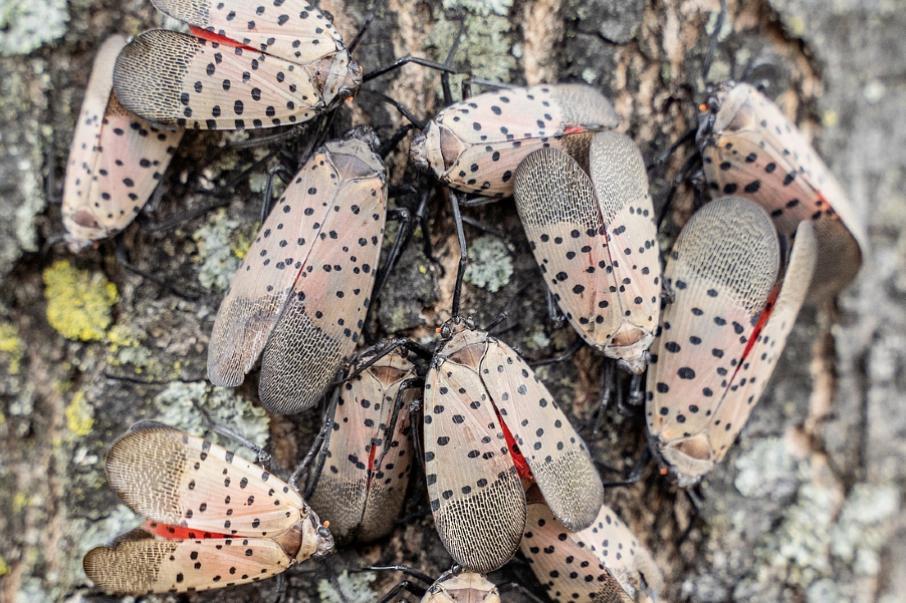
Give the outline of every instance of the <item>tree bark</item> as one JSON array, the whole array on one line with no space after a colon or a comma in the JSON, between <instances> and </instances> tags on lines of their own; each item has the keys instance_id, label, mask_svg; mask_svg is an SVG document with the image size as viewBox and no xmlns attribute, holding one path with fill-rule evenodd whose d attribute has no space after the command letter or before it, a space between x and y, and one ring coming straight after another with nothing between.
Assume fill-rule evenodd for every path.
<instances>
[{"instance_id":1,"label":"tree bark","mask_svg":"<svg viewBox=\"0 0 906 603\"><path fill-rule=\"evenodd\" d=\"M696 515L685 494L649 470L639 485L607 491L606 500L653 551L668 581L667 601L896 601L906 589L906 526L899 511L906 472L906 414L899 413L906 382L906 237L906 70L906 11L902 1L732 0L718 33L718 0L386 0L320 0L348 41L371 11L376 16L355 55L369 70L408 53L443 60L458 27L457 17L464 18L467 30L456 61L484 79L521 83L585 81L608 95L649 161L692 127L705 87L702 72L711 39L716 41L709 79L756 77L821 150L867 223L872 246L859 278L834 304L804 309L769 388L731 453L702 484L703 504ZM229 180L275 149L299 154L306 143L304 133L282 145L236 150L225 145L248 134L189 133L152 203L122 237L131 263L163 280L163 286L126 270L110 242L74 257L57 242L62 231L59 203L68 147L95 51L108 34L172 25L143 0L0 1L1 116L0 194L0 402L0 599L10 601L64 600L92 593L80 568L83 552L138 523L106 487L102 460L109 443L137 419L156 418L198 432L203 426L198 406L272 449L278 463L289 469L304 452L321 420L314 411L290 418L268 417L257 407L253 377L236 392L211 388L203 379L207 338L225 286L257 226L264 177L275 156L230 187ZM474 259L463 304L484 325L506 309L512 318L503 338L531 358L567 349L577 336L568 326L556 328L547 320L543 285L510 200L466 213L504 237L468 229ZM289 573L289 601L373 601L401 576L353 572L371 563L405 563L437 576L452 563L438 540L419 489L407 506L412 516L392 537L373 545L342 550L325 564L307 563ZM429 233L418 231L380 300L372 330L425 339L448 316L458 248L442 195L434 195ZM581 425L593 421L603 360L585 348L573 360L542 369L540 376ZM601 434L587 439L598 460L610 467L629 468L645 446L643 421L607 408ZM369 84L426 117L440 106L438 73L411 65ZM374 95L363 92L339 109L333 128L371 122L386 139L403 121ZM692 149L684 146L650 176L656 205L663 205L671 181ZM692 209L692 187L682 185L671 207L661 242L665 250ZM272 595L273 582L196 596L192 600L244 601ZM389 161L394 184L430 185L406 162L407 139ZM516 581L542 592L525 564L517 560L491 577L496 582ZM425 235L432 241L440 266L421 251ZM221 208L198 214L215 200Z\"/></svg>"}]
</instances>

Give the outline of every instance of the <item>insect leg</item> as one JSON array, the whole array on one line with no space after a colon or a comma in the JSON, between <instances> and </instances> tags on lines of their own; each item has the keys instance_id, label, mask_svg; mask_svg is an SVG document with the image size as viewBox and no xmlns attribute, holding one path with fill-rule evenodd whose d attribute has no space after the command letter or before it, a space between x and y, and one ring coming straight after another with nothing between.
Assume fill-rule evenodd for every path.
<instances>
[{"instance_id":1,"label":"insect leg","mask_svg":"<svg viewBox=\"0 0 906 603\"><path fill-rule=\"evenodd\" d=\"M519 593L523 598L531 603L544 603L544 600L540 598L525 586L516 582L507 582L496 586L498 590L501 594L508 593Z\"/></svg>"},{"instance_id":2,"label":"insect leg","mask_svg":"<svg viewBox=\"0 0 906 603\"><path fill-rule=\"evenodd\" d=\"M390 565L388 566L368 566L364 568L365 570L376 571L398 571L424 583L425 587L431 585L434 581L434 579L418 569L403 565Z\"/></svg>"},{"instance_id":3,"label":"insect leg","mask_svg":"<svg viewBox=\"0 0 906 603\"><path fill-rule=\"evenodd\" d=\"M410 63L419 65L445 73L461 73L459 70L441 63L423 58L409 55L397 59L389 65L376 69L364 75L362 79L363 83L400 68Z\"/></svg>"},{"instance_id":4,"label":"insect leg","mask_svg":"<svg viewBox=\"0 0 906 603\"><path fill-rule=\"evenodd\" d=\"M643 472L653 457L649 447L645 446L642 453L629 473L625 476L623 480L603 483L605 488L627 486L632 485L640 481Z\"/></svg>"},{"instance_id":5,"label":"insect leg","mask_svg":"<svg viewBox=\"0 0 906 603\"><path fill-rule=\"evenodd\" d=\"M297 487L298 482L317 452L317 459L312 473L308 474L306 478L304 497L309 499L313 493L324 464L328 450L328 439L333 427L335 413L339 398L339 389L335 388L330 401L323 415L322 427L302 461L293 472L289 480L291 484Z\"/></svg>"},{"instance_id":6,"label":"insect leg","mask_svg":"<svg viewBox=\"0 0 906 603\"><path fill-rule=\"evenodd\" d=\"M347 51L351 54L359 44L374 18L374 12L369 12L366 16L364 22L347 47Z\"/></svg>"},{"instance_id":7,"label":"insect leg","mask_svg":"<svg viewBox=\"0 0 906 603\"><path fill-rule=\"evenodd\" d=\"M562 352L554 356L531 361L528 364L532 367L542 366L561 363L570 360L584 345L582 338L577 338L571 345Z\"/></svg>"},{"instance_id":8,"label":"insect leg","mask_svg":"<svg viewBox=\"0 0 906 603\"><path fill-rule=\"evenodd\" d=\"M153 283L179 297L191 302L199 301L201 294L191 290L185 290L169 283L157 276L142 270L132 264L128 256L124 243L123 234L121 233L115 238L115 256L118 262L125 270Z\"/></svg>"},{"instance_id":9,"label":"insect leg","mask_svg":"<svg viewBox=\"0 0 906 603\"><path fill-rule=\"evenodd\" d=\"M460 23L460 27L456 37L448 52L444 62L445 65L450 66L458 49L465 31L465 21L463 18ZM445 107L453 104L452 92L450 85L449 73L444 71L441 75L441 80Z\"/></svg>"},{"instance_id":10,"label":"insect leg","mask_svg":"<svg viewBox=\"0 0 906 603\"><path fill-rule=\"evenodd\" d=\"M601 393L594 418L593 436L599 435L607 409L609 405L612 396L615 377L614 362L605 358L602 373Z\"/></svg>"},{"instance_id":11,"label":"insect leg","mask_svg":"<svg viewBox=\"0 0 906 603\"><path fill-rule=\"evenodd\" d=\"M553 324L555 328L559 328L563 324L565 317L560 309L552 292L548 289L546 289L546 299L549 319Z\"/></svg>"},{"instance_id":12,"label":"insect leg","mask_svg":"<svg viewBox=\"0 0 906 603\"><path fill-rule=\"evenodd\" d=\"M381 145L378 151L378 155L383 159L386 159L389 154L395 150L398 145L407 135L413 128L414 124L410 123L402 126L385 142Z\"/></svg>"},{"instance_id":13,"label":"insect leg","mask_svg":"<svg viewBox=\"0 0 906 603\"><path fill-rule=\"evenodd\" d=\"M262 203L260 215L260 222L264 222L273 208L274 201L273 192L273 187L274 179L278 177L286 184L291 179L292 175L288 169L282 165L278 165L268 171L268 176L262 197Z\"/></svg>"},{"instance_id":14,"label":"insect leg","mask_svg":"<svg viewBox=\"0 0 906 603\"><path fill-rule=\"evenodd\" d=\"M408 580L403 580L393 587L378 600L378 603L391 603L403 600L400 597L404 592L417 597L423 597L427 590L417 585L412 583Z\"/></svg>"},{"instance_id":15,"label":"insect leg","mask_svg":"<svg viewBox=\"0 0 906 603\"><path fill-rule=\"evenodd\" d=\"M468 208L479 207L496 203L500 200L498 197L474 197L462 200L460 203L462 207L470 207Z\"/></svg>"},{"instance_id":16,"label":"insect leg","mask_svg":"<svg viewBox=\"0 0 906 603\"><path fill-rule=\"evenodd\" d=\"M372 305L374 300L378 297L406 245L410 241L413 230L413 222L411 214L407 208L403 207L397 207L387 211L387 217L399 221L399 228L396 237L390 250L387 255L385 265L379 273L371 295Z\"/></svg>"},{"instance_id":17,"label":"insect leg","mask_svg":"<svg viewBox=\"0 0 906 603\"><path fill-rule=\"evenodd\" d=\"M391 440L404 402L403 398L403 394L405 390L416 388L422 388L424 384L423 380L418 378L404 380L398 389L394 402L393 412L388 422L384 427L382 438L382 451L380 457L378 457L374 465L374 472L378 471L382 465L385 456L389 450L388 444Z\"/></svg>"},{"instance_id":18,"label":"insect leg","mask_svg":"<svg viewBox=\"0 0 906 603\"><path fill-rule=\"evenodd\" d=\"M418 222L421 228L422 236L423 254L434 264L440 266L439 260L434 256L430 234L429 215L429 201L431 197L432 189L426 189L422 194L415 215Z\"/></svg>"},{"instance_id":19,"label":"insect leg","mask_svg":"<svg viewBox=\"0 0 906 603\"><path fill-rule=\"evenodd\" d=\"M458 267L453 294L452 309L452 315L457 318L460 314L460 308L462 287L463 279L468 262L468 251L464 231L464 227L457 194L451 190L447 190L448 193L459 246L459 260Z\"/></svg>"},{"instance_id":20,"label":"insect leg","mask_svg":"<svg viewBox=\"0 0 906 603\"><path fill-rule=\"evenodd\" d=\"M404 105L395 99L379 91L370 89L362 88L360 91L377 97L384 102L392 106L415 127L422 131L427 125L427 120L421 119L417 117Z\"/></svg>"},{"instance_id":21,"label":"insect leg","mask_svg":"<svg viewBox=\"0 0 906 603\"><path fill-rule=\"evenodd\" d=\"M261 447L257 445L237 432L227 427L216 422L205 409L198 404L193 402L193 404L200 414L206 425L208 430L233 441L243 447L255 453L257 463L263 466L273 473L270 466L272 459L271 455Z\"/></svg>"}]
</instances>

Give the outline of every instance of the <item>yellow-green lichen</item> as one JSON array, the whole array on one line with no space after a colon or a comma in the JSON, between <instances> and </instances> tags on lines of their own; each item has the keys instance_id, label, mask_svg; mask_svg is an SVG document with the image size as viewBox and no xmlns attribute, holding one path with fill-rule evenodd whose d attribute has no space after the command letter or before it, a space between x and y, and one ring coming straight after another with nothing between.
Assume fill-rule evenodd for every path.
<instances>
[{"instance_id":1,"label":"yellow-green lichen","mask_svg":"<svg viewBox=\"0 0 906 603\"><path fill-rule=\"evenodd\" d=\"M0 577L7 575L10 571L10 567L4 557L0 556Z\"/></svg>"},{"instance_id":2,"label":"yellow-green lichen","mask_svg":"<svg viewBox=\"0 0 906 603\"><path fill-rule=\"evenodd\" d=\"M84 392L78 391L73 397L65 409L66 424L69 431L76 437L83 437L91 433L94 424L93 409L87 401Z\"/></svg>"},{"instance_id":3,"label":"yellow-green lichen","mask_svg":"<svg viewBox=\"0 0 906 603\"><path fill-rule=\"evenodd\" d=\"M23 346L17 330L13 324L7 323L0 323L0 351L7 363L7 370L9 374L14 375L18 374L21 368L21 364L23 353Z\"/></svg>"},{"instance_id":4,"label":"yellow-green lichen","mask_svg":"<svg viewBox=\"0 0 906 603\"><path fill-rule=\"evenodd\" d=\"M115 285L107 280L102 274L79 269L66 260L59 260L46 269L43 274L47 307L46 313L48 322L55 330L68 339L84 341L98 341L103 339L112 321L112 308L118 300L118 293Z\"/></svg>"},{"instance_id":5,"label":"yellow-green lichen","mask_svg":"<svg viewBox=\"0 0 906 603\"><path fill-rule=\"evenodd\" d=\"M159 362L151 350L141 345L142 341L141 332L130 325L117 324L108 331L106 339L107 347L106 363L110 366L118 367L123 366L131 366L136 374L141 374L147 371L153 372L159 370Z\"/></svg>"}]
</instances>

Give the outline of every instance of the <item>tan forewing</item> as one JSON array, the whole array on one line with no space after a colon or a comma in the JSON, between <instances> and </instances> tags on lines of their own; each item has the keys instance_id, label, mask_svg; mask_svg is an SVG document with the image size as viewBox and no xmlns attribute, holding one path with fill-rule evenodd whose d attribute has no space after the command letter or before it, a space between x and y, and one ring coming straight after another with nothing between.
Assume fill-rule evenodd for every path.
<instances>
[{"instance_id":1,"label":"tan forewing","mask_svg":"<svg viewBox=\"0 0 906 603\"><path fill-rule=\"evenodd\" d=\"M107 456L106 469L108 482L117 495L138 514L158 522L187 527L203 531L239 536L276 538L298 522L305 505L299 495L284 482L258 466L208 441L162 425L142 426L120 438L111 448Z\"/></svg>"},{"instance_id":2,"label":"tan forewing","mask_svg":"<svg viewBox=\"0 0 906 603\"><path fill-rule=\"evenodd\" d=\"M622 312L619 292L614 277L607 239L607 226L597 202L591 181L575 160L559 149L543 149L530 154L520 165L516 173L514 196L519 214L537 262L551 291L569 321L590 345L604 351L617 329Z\"/></svg>"},{"instance_id":3,"label":"tan forewing","mask_svg":"<svg viewBox=\"0 0 906 603\"><path fill-rule=\"evenodd\" d=\"M643 591L654 596L663 587L663 579L650 554L611 509L604 505L600 507L591 525L580 531L569 531L554 515L544 503L533 503L529 505L526 528L521 548L532 570L551 598L557 601L596 601L612 603L630 603L639 600Z\"/></svg>"},{"instance_id":4,"label":"tan forewing","mask_svg":"<svg viewBox=\"0 0 906 603\"><path fill-rule=\"evenodd\" d=\"M117 53L126 43L122 36L114 35L106 41L96 57L70 151L63 197L63 218L69 239L74 246L80 247L92 241L110 236L122 230L132 221L150 197L167 166L182 136L182 130L167 131L156 128L144 120L126 111L112 95L112 74Z\"/></svg>"},{"instance_id":5,"label":"tan forewing","mask_svg":"<svg viewBox=\"0 0 906 603\"><path fill-rule=\"evenodd\" d=\"M231 282L229 292L222 302L215 321L208 350L208 377L215 385L236 386L242 383L245 375L257 361L294 290L294 285L303 266L311 266L308 259L337 203L341 182L327 152L322 147L300 169L264 223Z\"/></svg>"},{"instance_id":6,"label":"tan forewing","mask_svg":"<svg viewBox=\"0 0 906 603\"><path fill-rule=\"evenodd\" d=\"M274 329L263 353L259 391L262 403L272 410L283 414L297 412L316 403L357 344L368 308L378 266L386 216L387 191L384 170L379 158L361 141L351 147L328 147L330 159L334 162L339 188L328 207L322 222L309 223L306 238L315 238L308 257L304 262L284 312ZM366 157L367 163L357 161L358 157Z\"/></svg>"},{"instance_id":7,"label":"tan forewing","mask_svg":"<svg viewBox=\"0 0 906 603\"><path fill-rule=\"evenodd\" d=\"M199 129L226 129L263 128L305 122L327 106L314 80L314 67L296 65L276 56L201 39L191 35L167 30L150 30L139 35L124 48L117 59L113 80L117 97L127 109L153 122Z\"/></svg>"},{"instance_id":8,"label":"tan forewing","mask_svg":"<svg viewBox=\"0 0 906 603\"><path fill-rule=\"evenodd\" d=\"M309 502L320 517L329 521L332 534L336 539L366 541L383 536L391 530L402 507L412 461L409 408L416 390L411 389L400 396L398 416L389 441L384 441L384 433L391 420L399 391L404 381L415 377L414 366L399 353L395 352L382 358L364 372L341 385L328 446L327 457L315 490Z\"/></svg>"},{"instance_id":9,"label":"tan forewing","mask_svg":"<svg viewBox=\"0 0 906 603\"><path fill-rule=\"evenodd\" d=\"M487 196L505 196L512 193L514 173L521 161L533 151L550 146L572 148L571 139L579 137L587 142L588 132L617 126L618 118L608 100L588 86L566 84L504 89L485 93L443 109L429 125L423 142L416 143L413 152L425 160L441 180L458 189Z\"/></svg>"},{"instance_id":10,"label":"tan forewing","mask_svg":"<svg viewBox=\"0 0 906 603\"><path fill-rule=\"evenodd\" d=\"M724 391L721 403L714 415L715 420L712 424L719 422L722 428L714 429L711 439L717 453L718 458L722 458L746 422L750 413L760 398L780 358L788 336L809 290L817 260L818 247L813 224L804 221L797 229L792 253L777 297L770 308L767 318L752 347L741 361L729 385Z\"/></svg>"},{"instance_id":11,"label":"tan forewing","mask_svg":"<svg viewBox=\"0 0 906 603\"><path fill-rule=\"evenodd\" d=\"M111 594L139 596L154 593L199 591L238 585L265 579L284 572L293 562L279 544L269 539L252 538L244 539L165 540L149 538L127 538L108 547L97 547L88 552L83 561L85 573L99 589Z\"/></svg>"},{"instance_id":12,"label":"tan forewing","mask_svg":"<svg viewBox=\"0 0 906 603\"><path fill-rule=\"evenodd\" d=\"M661 285L661 274L656 224L645 164L637 145L625 135L609 131L596 133L592 138L589 155L589 170L609 238L608 250L618 293L620 318L620 333L610 344L610 354L626 360L640 371L644 365L643 355L653 339L659 316Z\"/></svg>"},{"instance_id":13,"label":"tan forewing","mask_svg":"<svg viewBox=\"0 0 906 603\"><path fill-rule=\"evenodd\" d=\"M493 571L508 561L517 549L525 522L525 494L490 399L478 371L480 359L487 348L486 334L465 330L456 335L447 343L427 375L424 400L424 426L425 470L431 507L438 532L445 547L456 562L468 569L483 573Z\"/></svg>"},{"instance_id":14,"label":"tan forewing","mask_svg":"<svg viewBox=\"0 0 906 603\"><path fill-rule=\"evenodd\" d=\"M585 528L595 519L603 498L603 485L585 444L551 394L526 363L507 344L491 338L481 364L482 381L502 419L514 437L546 501L560 521L574 530Z\"/></svg>"},{"instance_id":15,"label":"tan forewing","mask_svg":"<svg viewBox=\"0 0 906 603\"><path fill-rule=\"evenodd\" d=\"M724 94L721 108L716 116L713 130L703 143L704 170L711 187L717 191L741 196L756 201L768 211L781 233L788 237L792 236L800 222L807 220L815 223L819 248L817 268L810 299L817 300L834 293L851 281L859 269L866 246L864 228L849 198L828 168L802 134L781 112L777 106L748 84L737 84Z\"/></svg>"},{"instance_id":16,"label":"tan forewing","mask_svg":"<svg viewBox=\"0 0 906 603\"><path fill-rule=\"evenodd\" d=\"M674 467L688 477L709 470L715 461L713 444L708 437L724 390L729 385L743 352L776 281L779 265L779 245L776 232L767 214L753 202L735 198L723 198L708 204L692 217L674 244L664 275L674 297L662 314L660 335L653 345L654 357L647 379L649 399L646 405L648 428L660 455L671 465L681 461L688 467Z\"/></svg>"},{"instance_id":17,"label":"tan forewing","mask_svg":"<svg viewBox=\"0 0 906 603\"><path fill-rule=\"evenodd\" d=\"M301 0L287 0L279 2L225 2L210 0L151 0L157 8L173 17L200 28L206 29L240 43L294 63L303 64L316 61L343 49L342 39L331 22L320 10Z\"/></svg>"}]
</instances>

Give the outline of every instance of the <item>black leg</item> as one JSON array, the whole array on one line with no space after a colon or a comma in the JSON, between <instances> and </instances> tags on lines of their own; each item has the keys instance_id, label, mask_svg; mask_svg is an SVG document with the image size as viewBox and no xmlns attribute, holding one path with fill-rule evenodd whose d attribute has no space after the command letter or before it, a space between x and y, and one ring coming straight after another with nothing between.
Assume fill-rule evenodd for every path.
<instances>
[{"instance_id":1,"label":"black leg","mask_svg":"<svg viewBox=\"0 0 906 603\"><path fill-rule=\"evenodd\" d=\"M287 581L284 573L280 573L277 577L275 587L275 592L274 603L281 603L285 597L287 590Z\"/></svg>"},{"instance_id":2,"label":"black leg","mask_svg":"<svg viewBox=\"0 0 906 603\"><path fill-rule=\"evenodd\" d=\"M641 374L633 374L630 381L628 403L630 406L637 409L644 403L644 388Z\"/></svg>"},{"instance_id":3,"label":"black leg","mask_svg":"<svg viewBox=\"0 0 906 603\"><path fill-rule=\"evenodd\" d=\"M290 483L297 487L298 482L317 452L317 459L311 473L306 476L303 498L310 498L318 482L328 451L329 438L332 432L336 410L339 398L339 388L335 388L331 397L330 402L324 412L322 427L301 463L296 468L290 478Z\"/></svg>"},{"instance_id":4,"label":"black leg","mask_svg":"<svg viewBox=\"0 0 906 603\"><path fill-rule=\"evenodd\" d=\"M162 278L142 270L132 264L129 258L125 247L122 232L115 239L115 256L118 262L125 270L153 283L158 286L187 301L196 302L201 298L201 294L190 290L185 290L172 284L167 282Z\"/></svg>"},{"instance_id":5,"label":"black leg","mask_svg":"<svg viewBox=\"0 0 906 603\"><path fill-rule=\"evenodd\" d=\"M425 594L426 590L414 584L407 580L403 580L393 587L378 600L378 603L393 603L398 602L402 599L398 598L405 592L417 597L421 597Z\"/></svg>"},{"instance_id":6,"label":"black leg","mask_svg":"<svg viewBox=\"0 0 906 603\"><path fill-rule=\"evenodd\" d=\"M357 33L348 45L347 50L349 54L352 54L363 38L374 18L374 14L370 11L366 16L363 24Z\"/></svg>"},{"instance_id":7,"label":"black leg","mask_svg":"<svg viewBox=\"0 0 906 603\"><path fill-rule=\"evenodd\" d=\"M576 338L576 340L567 348L562 352L554 356L540 359L528 362L529 366L535 367L556 364L570 360L584 345L584 341L580 338Z\"/></svg>"},{"instance_id":8,"label":"black leg","mask_svg":"<svg viewBox=\"0 0 906 603\"><path fill-rule=\"evenodd\" d=\"M491 204L496 203L500 201L501 197L479 197L481 196L465 199L460 201L460 206L470 208L479 207Z\"/></svg>"},{"instance_id":9,"label":"black leg","mask_svg":"<svg viewBox=\"0 0 906 603\"><path fill-rule=\"evenodd\" d=\"M376 571L399 571L422 582L427 586L431 585L436 580L418 569L403 565L397 565L379 566L375 565L364 568L365 570Z\"/></svg>"},{"instance_id":10,"label":"black leg","mask_svg":"<svg viewBox=\"0 0 906 603\"><path fill-rule=\"evenodd\" d=\"M629 473L624 479L619 481L605 482L603 484L605 488L619 487L632 485L640 481L642 475L645 469L653 457L648 446L645 446L639 458Z\"/></svg>"},{"instance_id":11,"label":"black leg","mask_svg":"<svg viewBox=\"0 0 906 603\"><path fill-rule=\"evenodd\" d=\"M394 402L394 407L390 418L388 422L384 427L381 445L382 451L380 456L376 460L373 468L375 472L379 471L390 445L395 428L399 420L399 416L405 403L403 396L406 391L412 389L423 389L424 383L421 378L406 379L401 383L396 395ZM412 422L410 418L410 426Z\"/></svg>"},{"instance_id":12,"label":"black leg","mask_svg":"<svg viewBox=\"0 0 906 603\"><path fill-rule=\"evenodd\" d=\"M235 431L214 421L208 412L198 404L193 402L193 404L202 417L209 430L219 435L229 439L237 443L241 446L253 452L256 456L256 463L262 465L270 471L272 458L270 454L262 448Z\"/></svg>"},{"instance_id":13,"label":"black leg","mask_svg":"<svg viewBox=\"0 0 906 603\"><path fill-rule=\"evenodd\" d=\"M515 582L510 582L502 584L496 586L500 594L515 592L520 594L532 603L544 603L544 599L540 598L523 585Z\"/></svg>"},{"instance_id":14,"label":"black leg","mask_svg":"<svg viewBox=\"0 0 906 603\"><path fill-rule=\"evenodd\" d=\"M261 223L264 223L273 208L275 202L273 192L274 186L273 186L275 178L279 177L285 184L290 181L292 175L288 169L282 165L278 165L268 171L268 176L262 197L261 209L259 219Z\"/></svg>"},{"instance_id":15,"label":"black leg","mask_svg":"<svg viewBox=\"0 0 906 603\"><path fill-rule=\"evenodd\" d=\"M457 194L453 190L448 190L453 220L455 225L459 248L459 260L453 295L452 307L451 311L454 318L460 316L462 287L464 274L468 264L468 250L464 232L464 227Z\"/></svg>"},{"instance_id":16,"label":"black leg","mask_svg":"<svg viewBox=\"0 0 906 603\"><path fill-rule=\"evenodd\" d=\"M413 129L414 125L410 123L402 126L385 142L381 144L378 153L381 158L385 159L396 149L399 144L407 135Z\"/></svg>"},{"instance_id":17,"label":"black leg","mask_svg":"<svg viewBox=\"0 0 906 603\"><path fill-rule=\"evenodd\" d=\"M664 165L670 157L680 148L695 140L699 128L695 127L690 129L682 136L665 150L655 156L654 160L646 166L646 170L649 172Z\"/></svg>"},{"instance_id":18,"label":"black leg","mask_svg":"<svg viewBox=\"0 0 906 603\"><path fill-rule=\"evenodd\" d=\"M456 37L448 52L444 62L445 65L450 66L457 52L465 31L465 20L463 19L460 24L460 27ZM450 76L449 72L442 72L441 77L444 100L444 105L449 106L453 104L453 99L450 84Z\"/></svg>"},{"instance_id":19,"label":"black leg","mask_svg":"<svg viewBox=\"0 0 906 603\"><path fill-rule=\"evenodd\" d=\"M364 75L361 81L364 83L409 64L416 64L445 73L461 73L461 71L447 65L419 57L415 57L408 55L397 59L392 63L374 70Z\"/></svg>"},{"instance_id":20,"label":"black leg","mask_svg":"<svg viewBox=\"0 0 906 603\"><path fill-rule=\"evenodd\" d=\"M549 320L553 323L554 328L558 328L562 325L566 318L561 311L553 293L549 289L545 289L547 307Z\"/></svg>"},{"instance_id":21,"label":"black leg","mask_svg":"<svg viewBox=\"0 0 906 603\"><path fill-rule=\"evenodd\" d=\"M422 194L416 212L416 217L422 232L422 237L423 253L427 259L436 265L441 266L438 260L433 254L433 248L430 235L429 212L429 202L433 191L427 188Z\"/></svg>"},{"instance_id":22,"label":"black leg","mask_svg":"<svg viewBox=\"0 0 906 603\"><path fill-rule=\"evenodd\" d=\"M404 207L399 207L388 210L387 217L399 221L399 228L395 239L386 259L385 264L378 275L372 291L370 308L378 297L401 254L410 240L414 228L412 217L408 209Z\"/></svg>"}]
</instances>

